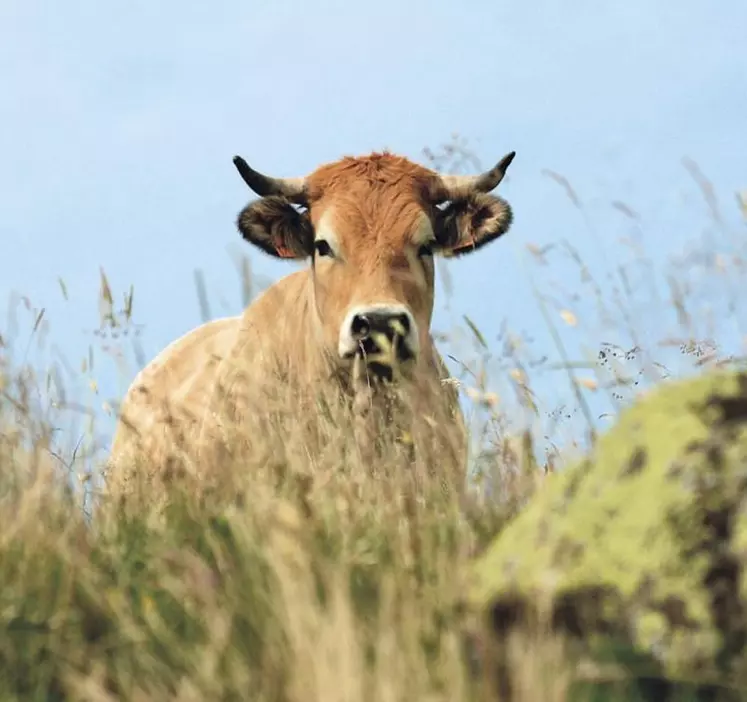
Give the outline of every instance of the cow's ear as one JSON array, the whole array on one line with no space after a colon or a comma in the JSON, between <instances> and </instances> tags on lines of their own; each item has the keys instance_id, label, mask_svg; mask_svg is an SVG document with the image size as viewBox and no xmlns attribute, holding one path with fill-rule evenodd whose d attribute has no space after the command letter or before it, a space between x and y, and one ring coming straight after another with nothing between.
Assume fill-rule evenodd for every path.
<instances>
[{"instance_id":1,"label":"cow's ear","mask_svg":"<svg viewBox=\"0 0 747 702\"><path fill-rule=\"evenodd\" d=\"M240 212L237 219L237 226L244 239L272 256L285 259L305 259L313 254L313 229L308 212L297 209L292 203L282 196L267 196L251 203Z\"/></svg>"},{"instance_id":2,"label":"cow's ear","mask_svg":"<svg viewBox=\"0 0 747 702\"><path fill-rule=\"evenodd\" d=\"M441 255L447 257L464 255L478 249L505 234L514 219L510 205L500 197L482 193L475 193L466 198L451 202L443 209L437 210L435 218L435 233L437 244L435 250Z\"/></svg>"}]
</instances>

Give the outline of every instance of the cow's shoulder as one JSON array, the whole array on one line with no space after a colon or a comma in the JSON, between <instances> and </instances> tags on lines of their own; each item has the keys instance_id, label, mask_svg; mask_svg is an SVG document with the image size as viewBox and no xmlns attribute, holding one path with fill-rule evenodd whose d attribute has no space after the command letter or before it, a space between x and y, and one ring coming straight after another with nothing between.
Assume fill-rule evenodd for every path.
<instances>
[{"instance_id":1,"label":"cow's shoulder","mask_svg":"<svg viewBox=\"0 0 747 702\"><path fill-rule=\"evenodd\" d=\"M125 401L130 403L153 404L152 400L170 398L181 401L188 399L193 389L203 384L203 377L210 374L215 367L231 348L240 324L240 317L227 317L207 322L190 331L167 346L137 375L130 388Z\"/></svg>"},{"instance_id":2,"label":"cow's shoulder","mask_svg":"<svg viewBox=\"0 0 747 702\"><path fill-rule=\"evenodd\" d=\"M122 460L132 462L141 458L149 462L158 461L161 454L169 451L170 434L198 420L200 411L207 399L215 373L222 359L231 349L240 321L240 317L229 317L208 322L192 330L169 345L138 373L125 396L119 411L119 419L112 446L111 459L116 462Z\"/></svg>"}]
</instances>

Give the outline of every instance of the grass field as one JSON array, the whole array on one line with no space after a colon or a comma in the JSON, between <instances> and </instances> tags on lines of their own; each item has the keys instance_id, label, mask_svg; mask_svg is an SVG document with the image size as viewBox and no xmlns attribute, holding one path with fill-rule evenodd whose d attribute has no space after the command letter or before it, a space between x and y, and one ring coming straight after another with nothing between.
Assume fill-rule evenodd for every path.
<instances>
[{"instance_id":1,"label":"grass field","mask_svg":"<svg viewBox=\"0 0 747 702\"><path fill-rule=\"evenodd\" d=\"M298 702L497 699L481 620L463 604L471 563L542 484L599 431L597 405L621 406L641 388L712 365L742 363L738 344L705 343L699 331L709 324L691 301L700 293L707 296L717 320L723 305L740 317L738 282L745 272L744 226L739 225L727 251L706 251L698 280L708 279L708 287L698 288L682 266L679 280L666 271L656 312L678 323L682 335L673 355L684 361L664 374L656 353L672 346L635 343L636 319L627 319L615 291L589 276L581 284L590 314L579 312L577 288L569 301L538 294L554 346L538 350L507 342L486 361L487 342L467 323L461 331L477 351L461 378L476 451L473 489L461 505L443 485L441 465L416 474L404 470L401 450L392 447L377 464L376 476L347 449L345 424L329 423L325 460L311 467L300 448L273 448L274 462L207 467L221 479L214 485L173 487L166 512L145 505L134 512L110 503L93 509L97 479L82 474L70 458L80 443L77 433L60 437L47 397L52 390L43 370L33 375L12 351L8 338L0 352L0 532L0 700L284 700ZM572 682L597 675L571 666L562 641L547 634L517 643L510 672L516 700L571 700ZM540 352L558 363L572 408L550 408L532 382ZM637 351L610 370L616 347L592 336L612 324ZM540 280L551 281L554 263L546 252L530 251L540 267ZM576 362L572 355L584 345L594 356ZM570 349L563 327L585 342ZM265 438L276 447L289 444L278 435ZM582 418L578 423L557 423L565 414ZM30 310L34 330L39 326L38 311Z\"/></svg>"}]
</instances>

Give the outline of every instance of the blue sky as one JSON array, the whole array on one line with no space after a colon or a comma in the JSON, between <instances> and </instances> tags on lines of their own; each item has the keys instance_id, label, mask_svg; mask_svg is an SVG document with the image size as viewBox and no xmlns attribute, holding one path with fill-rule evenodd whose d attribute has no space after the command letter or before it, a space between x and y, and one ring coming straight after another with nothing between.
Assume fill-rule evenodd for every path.
<instances>
[{"instance_id":1,"label":"blue sky","mask_svg":"<svg viewBox=\"0 0 747 702\"><path fill-rule=\"evenodd\" d=\"M147 358L200 322L192 270L203 269L215 314L238 313L241 295L230 251L248 253L255 273L274 280L291 269L243 246L234 226L235 215L251 196L230 161L237 152L260 170L279 175L300 175L324 162L385 147L415 159L459 132L487 167L511 149L518 154L501 192L514 206L516 220L510 235L479 254L446 264L455 289L450 304L455 318L466 311L491 339L503 323L528 333L555 358L531 285L574 288L573 269L560 261L552 270L527 268L526 245L571 241L594 272L612 271L627 254L620 237L636 236L657 265L687 248L691 240L712 235L709 212L680 159L692 157L714 184L730 228L740 227L733 192L746 186L747 124L747 4L742 0L700 1L628 0L616 3L581 0L522 2L303 2L297 1L203 3L3 0L0 10L0 156L0 301L26 294L50 322L49 337L75 366L86 356L98 318L99 266L105 269L117 299L134 284L136 322L145 325L142 346ZM569 179L585 206L580 212L543 169L554 170ZM105 394L120 391L111 365L99 365L96 376ZM609 204L621 199L642 216L637 228ZM555 375L544 381L547 403L567 385ZM652 311L644 298L634 311L643 322ZM444 328L450 318L440 304L435 323ZM583 319L589 300L578 299L576 313ZM62 299L58 276L67 284L69 301ZM26 344L28 324L15 335ZM661 332L663 322L655 321L649 331ZM0 332L11 324L0 316Z\"/></svg>"}]
</instances>

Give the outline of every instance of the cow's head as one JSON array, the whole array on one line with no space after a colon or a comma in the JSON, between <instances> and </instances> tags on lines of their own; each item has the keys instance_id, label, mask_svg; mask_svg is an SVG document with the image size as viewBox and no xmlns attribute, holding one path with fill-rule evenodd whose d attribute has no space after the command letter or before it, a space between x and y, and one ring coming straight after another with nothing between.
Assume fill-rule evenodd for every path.
<instances>
[{"instance_id":1,"label":"cow's head","mask_svg":"<svg viewBox=\"0 0 747 702\"><path fill-rule=\"evenodd\" d=\"M327 349L343 363L362 356L372 373L391 378L394 367L411 366L428 338L433 307L434 287L433 255L460 256L476 250L506 233L512 221L512 211L505 199L489 194L501 181L515 154L511 152L489 171L475 176L445 176L389 153L344 159L321 167L305 178L272 178L255 171L238 155L233 161L246 184L262 198L247 205L238 215L238 228L246 240L274 257L289 259L310 259L314 304L320 331Z\"/></svg>"}]
</instances>

